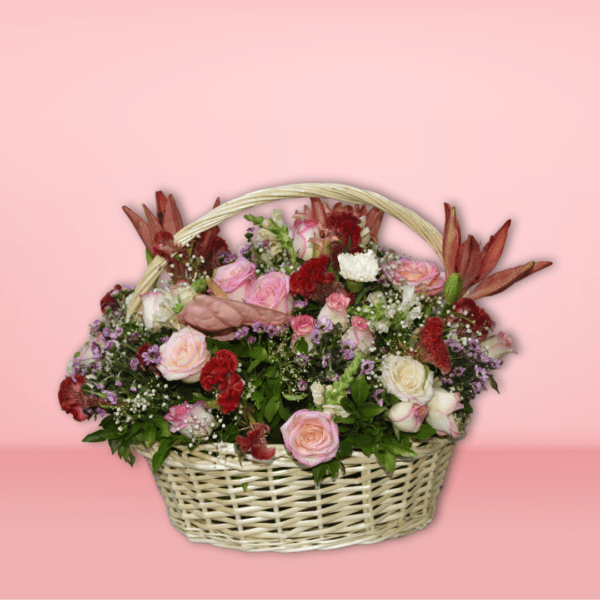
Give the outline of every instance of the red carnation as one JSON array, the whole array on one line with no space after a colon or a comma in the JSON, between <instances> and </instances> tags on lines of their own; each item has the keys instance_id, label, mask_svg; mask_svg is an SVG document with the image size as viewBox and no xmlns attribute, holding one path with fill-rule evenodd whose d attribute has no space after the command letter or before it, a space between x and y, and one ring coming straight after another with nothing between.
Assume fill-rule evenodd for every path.
<instances>
[{"instance_id":1,"label":"red carnation","mask_svg":"<svg viewBox=\"0 0 600 600\"><path fill-rule=\"evenodd\" d=\"M219 387L219 390L222 390L217 397L217 401L223 414L227 414L237 409L240 403L240 398L244 388L244 384L239 374L235 373L230 373Z\"/></svg>"},{"instance_id":2,"label":"red carnation","mask_svg":"<svg viewBox=\"0 0 600 600\"><path fill-rule=\"evenodd\" d=\"M119 292L122 290L122 286L118 284L100 300L100 305L102 314L106 314L108 308L113 309L117 306L117 301L115 297L117 295L119 295L114 292Z\"/></svg>"},{"instance_id":3,"label":"red carnation","mask_svg":"<svg viewBox=\"0 0 600 600\"><path fill-rule=\"evenodd\" d=\"M86 382L86 378L82 375L76 375L73 377L66 377L60 384L58 396L59 402L62 409L73 416L76 421L84 421L90 417L84 410L101 405L101 398L90 394L83 393L83 386Z\"/></svg>"},{"instance_id":4,"label":"red carnation","mask_svg":"<svg viewBox=\"0 0 600 600\"><path fill-rule=\"evenodd\" d=\"M228 350L218 350L215 354L203 367L200 378L200 383L205 390L211 392L214 386L219 386L220 389L228 374L236 371L239 362L236 354Z\"/></svg>"},{"instance_id":5,"label":"red carnation","mask_svg":"<svg viewBox=\"0 0 600 600\"><path fill-rule=\"evenodd\" d=\"M453 306L453 310L461 315L452 314L448 315L447 320L448 324L457 324L457 328L459 336L468 336L476 334L475 337L480 341L485 340L489 331L493 326L493 322L487 312L481 308L471 298L460 298ZM466 329L466 325L470 325L470 335Z\"/></svg>"},{"instance_id":6,"label":"red carnation","mask_svg":"<svg viewBox=\"0 0 600 600\"><path fill-rule=\"evenodd\" d=\"M300 269L291 275L290 280L290 292L294 295L299 295L305 298L317 301L321 294L321 287L335 283L335 276L327 270L330 262L330 256L323 255L317 258L310 259L303 264Z\"/></svg>"},{"instance_id":7,"label":"red carnation","mask_svg":"<svg viewBox=\"0 0 600 600\"><path fill-rule=\"evenodd\" d=\"M246 437L240 436L236 437L236 444L239 445L242 452L247 453L249 450L254 458L260 460L271 460L275 454L276 449L267 447L266 435L270 432L270 427L264 423L256 423L251 426Z\"/></svg>"},{"instance_id":8,"label":"red carnation","mask_svg":"<svg viewBox=\"0 0 600 600\"><path fill-rule=\"evenodd\" d=\"M439 317L428 317L421 328L420 333L418 355L421 361L434 365L439 368L442 374L448 374L451 370L451 363L448 349L442 337L445 325L444 321Z\"/></svg>"}]
</instances>

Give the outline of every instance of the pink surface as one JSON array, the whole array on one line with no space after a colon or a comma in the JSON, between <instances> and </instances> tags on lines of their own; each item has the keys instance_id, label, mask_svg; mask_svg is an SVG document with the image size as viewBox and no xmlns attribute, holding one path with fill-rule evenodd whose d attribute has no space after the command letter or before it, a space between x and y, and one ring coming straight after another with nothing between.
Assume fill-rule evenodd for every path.
<instances>
[{"instance_id":1,"label":"pink surface","mask_svg":"<svg viewBox=\"0 0 600 600\"><path fill-rule=\"evenodd\" d=\"M402 539L366 546L291 554L261 553L253 554L190 543L169 523L165 506L146 465L140 461L132 468L115 460L106 448L0 451L3 486L0 494L1 564L6 565L0 583L2 597L93 598L241 598L597 598L600 593L595 542L600 534L598 451L543 449L473 449L466 441L453 458L434 522L424 530Z\"/></svg>"},{"instance_id":2,"label":"pink surface","mask_svg":"<svg viewBox=\"0 0 600 600\"><path fill-rule=\"evenodd\" d=\"M600 3L579 1L307 2L299 4L276 2L4 2L0 10L0 173L2 196L2 393L0 429L3 510L0 548L4 554L0 593L10 596L365 596L598 596L596 555L598 488L590 472L597 464L599 408L595 378L600 330L593 303L600 293L597 262L600 207L600 85L598 79ZM434 526L404 541L305 556L249 556L189 545L171 528L147 470L122 464L103 448L88 448L79 442L94 424L78 424L58 409L56 394L68 360L85 339L87 325L99 315L99 300L115 283L136 284L145 266L143 247L120 207L152 203L156 189L176 194L187 223L205 212L219 195L225 200L275 184L329 180L373 189L405 204L441 228L445 199L457 204L464 230L485 241L508 217L514 221L501 268L536 260L554 260L554 267L481 304L519 346L499 375L500 396L490 392L478 398L473 423ZM420 258L434 258L426 245L399 224L384 223L383 241ZM241 218L223 228L232 241L245 223ZM511 450L507 455L493 447L528 447L532 453ZM273 578L265 590L260 583L262 575ZM568 447L589 447L578 454Z\"/></svg>"}]
</instances>

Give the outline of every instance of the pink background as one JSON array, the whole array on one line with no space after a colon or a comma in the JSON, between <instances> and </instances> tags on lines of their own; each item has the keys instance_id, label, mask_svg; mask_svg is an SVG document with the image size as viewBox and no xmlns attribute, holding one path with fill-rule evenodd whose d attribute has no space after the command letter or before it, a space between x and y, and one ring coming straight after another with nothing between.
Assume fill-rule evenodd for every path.
<instances>
[{"instance_id":1,"label":"pink background","mask_svg":"<svg viewBox=\"0 0 600 600\"><path fill-rule=\"evenodd\" d=\"M0 584L4 596L91 597L237 597L552 597L600 595L600 586L588 554L598 534L598 470L598 393L594 384L599 328L593 301L598 297L600 107L600 4L593 2L345 2L105 2L0 2L0 172L3 216L2 357L4 384L0 424L2 565L10 565ZM99 316L99 299L116 283L135 284L144 270L143 247L120 207L125 204L139 211L159 188L176 195L187 223L206 212L218 195L225 200L272 185L313 181L339 182L373 189L412 208L441 229L444 200L456 203L464 230L484 242L508 217L514 220L501 268L536 260L553 260L555 266L482 303L518 346L519 356L509 356L498 377L501 393L480 395L467 440L461 443L437 520L425 531L401 541L325 553L254 556L190 545L172 529L145 465L124 466L103 446L85 447L79 440L95 426L76 423L58 409L56 393L69 358L85 340L87 324ZM382 240L422 259L434 254L407 229L389 219ZM223 228L232 243L245 223L241 218ZM31 578L32 559L41 571Z\"/></svg>"}]
</instances>

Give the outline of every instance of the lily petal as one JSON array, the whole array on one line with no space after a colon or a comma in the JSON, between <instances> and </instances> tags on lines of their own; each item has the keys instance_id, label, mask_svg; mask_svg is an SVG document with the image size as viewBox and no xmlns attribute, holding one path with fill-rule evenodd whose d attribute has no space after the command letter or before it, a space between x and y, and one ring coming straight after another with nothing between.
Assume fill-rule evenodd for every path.
<instances>
[{"instance_id":1,"label":"lily petal","mask_svg":"<svg viewBox=\"0 0 600 600\"><path fill-rule=\"evenodd\" d=\"M443 256L446 278L457 271L457 256L461 243L461 239L460 227L456 215L456 209L445 202L444 206L445 210L445 223L443 239Z\"/></svg>"},{"instance_id":2,"label":"lily petal","mask_svg":"<svg viewBox=\"0 0 600 600\"><path fill-rule=\"evenodd\" d=\"M498 231L498 232L490 237L490 239L483 249L483 263L480 275L477 281L480 281L484 279L490 274L497 264L499 259L502 254L507 236L508 230L512 220L508 220Z\"/></svg>"},{"instance_id":3,"label":"lily petal","mask_svg":"<svg viewBox=\"0 0 600 600\"><path fill-rule=\"evenodd\" d=\"M551 265L552 263L547 261L538 262L531 261L529 263L492 274L478 284L472 292L468 293L465 297L475 300L502 292L518 281L538 271Z\"/></svg>"}]
</instances>

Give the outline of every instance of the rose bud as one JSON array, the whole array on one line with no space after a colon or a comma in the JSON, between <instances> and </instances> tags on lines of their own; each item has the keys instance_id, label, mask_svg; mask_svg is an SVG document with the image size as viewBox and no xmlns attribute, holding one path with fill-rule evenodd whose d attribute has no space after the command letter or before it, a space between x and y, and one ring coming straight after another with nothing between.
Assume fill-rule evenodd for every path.
<instances>
[{"instance_id":1,"label":"rose bud","mask_svg":"<svg viewBox=\"0 0 600 600\"><path fill-rule=\"evenodd\" d=\"M455 438L459 437L460 433L455 420L451 413L465 407L460 403L461 397L458 392L453 393L439 387L435 387L433 396L427 405L429 412L426 418L427 423L433 427L439 435L443 435L448 434Z\"/></svg>"},{"instance_id":2,"label":"rose bud","mask_svg":"<svg viewBox=\"0 0 600 600\"><path fill-rule=\"evenodd\" d=\"M511 352L517 354L516 350L514 348L511 336L501 332L497 334L489 337L481 343L481 347L486 351L488 355L492 358L498 359Z\"/></svg>"},{"instance_id":3,"label":"rose bud","mask_svg":"<svg viewBox=\"0 0 600 600\"><path fill-rule=\"evenodd\" d=\"M429 411L428 407L414 403L401 401L392 406L387 413L387 417L392 423L393 427L399 431L410 433L416 433L420 428Z\"/></svg>"}]
</instances>

